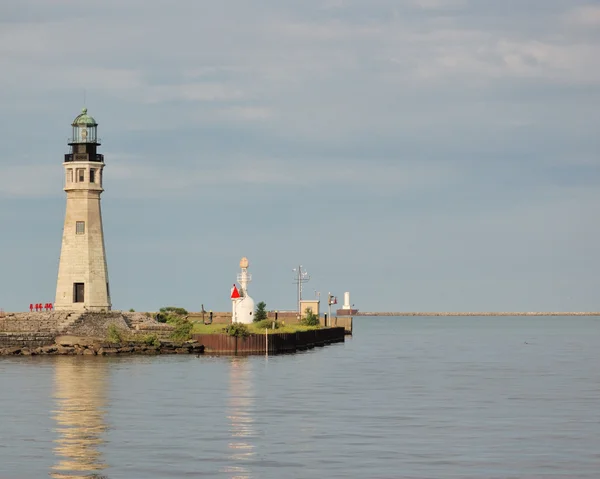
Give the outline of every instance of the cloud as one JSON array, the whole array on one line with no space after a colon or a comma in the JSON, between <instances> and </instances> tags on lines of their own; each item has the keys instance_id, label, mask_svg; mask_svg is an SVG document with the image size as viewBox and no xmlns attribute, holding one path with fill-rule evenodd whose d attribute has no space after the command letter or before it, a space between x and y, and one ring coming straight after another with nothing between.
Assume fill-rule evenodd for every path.
<instances>
[{"instance_id":1,"label":"cloud","mask_svg":"<svg viewBox=\"0 0 600 479\"><path fill-rule=\"evenodd\" d=\"M578 26L593 27L600 27L600 6L596 5L586 5L575 8L568 15L568 20L572 23Z\"/></svg>"},{"instance_id":2,"label":"cloud","mask_svg":"<svg viewBox=\"0 0 600 479\"><path fill-rule=\"evenodd\" d=\"M37 165L26 165L0 166L0 197L27 198L41 198L51 196L56 196L62 192L61 186L57 187L62 179L62 172L55 167L45 164L39 164Z\"/></svg>"},{"instance_id":3,"label":"cloud","mask_svg":"<svg viewBox=\"0 0 600 479\"><path fill-rule=\"evenodd\" d=\"M162 198L166 195L182 197L202 195L202 188L257 186L281 188L296 188L312 190L325 187L332 182L352 188L359 187L374 194L394 195L411 191L428 191L460 182L459 172L447 165L437 163L393 160L382 163L374 159L372 165L349 160L342 164L323 159L319 162L312 159L308 162L298 158L277 159L273 158L237 157L220 158L218 163L207 162L181 165L180 169L174 169L172 164L149 161L150 158L127 154L110 152L105 154L107 165L104 175L105 187L110 184L111 196L120 197L130 197ZM0 167L0 196L31 198L62 196L62 173L59 166L30 164L19 166Z\"/></svg>"},{"instance_id":4,"label":"cloud","mask_svg":"<svg viewBox=\"0 0 600 479\"><path fill-rule=\"evenodd\" d=\"M530 305L526 285L535 285L537 298L550 298L552 276L563 277L584 292L595 276L599 259L592 246L599 240L592 213L599 178L597 133L600 42L597 5L585 0L479 1L444 0L308 0L300 2L226 0L222 2L148 0L86 2L30 0L0 1L0 132L0 197L15 213L9 220L38 215L62 222L62 159L72 118L80 111L85 90L89 111L98 119L107 163L105 199L113 232L114 264L129 264L136 271L155 247L167 265L202 257L204 270L222 271L222 255L205 256L203 248L192 247L199 237L218 252L225 243L235 252L239 235L230 225L245 225L246 247L274 269L293 252L321 266L324 284L351 283L374 308L383 307L376 293L388 284L393 293L401 289L429 310L444 306L439 298L467 298L460 284L473 288L471 298L481 306L494 299L486 271L501 271L504 279L512 276L507 264L518 268L518 288L502 282L503 295L511 304ZM138 262L129 245L145 241L144 232L155 231L157 211L164 220L184 224L191 239L169 249L167 237L154 238ZM547 266L548 258L527 245L542 242L547 235L561 238L554 271ZM0 250L11 251L14 270L29 258L17 242L0 235ZM180 278L209 295L214 294L212 281L183 273ZM175 286L141 281L139 297L154 286L160 294L179 294ZM407 278L400 289L397 271L389 267L390 252L406 266ZM364 274L343 273L346 260L336 252L354 255ZM265 291L279 298L286 297L277 281L264 280ZM210 236L195 228L197 215L215 229ZM295 219L310 215L315 230L304 230ZM426 292L409 278L422 275ZM50 241L43 229L35 241ZM275 232L287 240L273 244ZM349 215L355 228L348 234ZM558 232L557 221L569 226Z\"/></svg>"},{"instance_id":5,"label":"cloud","mask_svg":"<svg viewBox=\"0 0 600 479\"><path fill-rule=\"evenodd\" d=\"M178 100L191 101L211 102L218 101L230 101L244 98L243 92L239 89L224 84L204 82L206 83L201 83L170 85L152 86L144 86L134 94L145 103L152 103L169 102Z\"/></svg>"},{"instance_id":6,"label":"cloud","mask_svg":"<svg viewBox=\"0 0 600 479\"><path fill-rule=\"evenodd\" d=\"M270 108L264 107L242 106L234 106L236 107L225 108L221 109L218 113L221 118L233 120L252 121L258 121L273 118L275 112Z\"/></svg>"},{"instance_id":7,"label":"cloud","mask_svg":"<svg viewBox=\"0 0 600 479\"><path fill-rule=\"evenodd\" d=\"M414 0L415 4L424 9L436 10L463 7L467 6L467 0Z\"/></svg>"}]
</instances>

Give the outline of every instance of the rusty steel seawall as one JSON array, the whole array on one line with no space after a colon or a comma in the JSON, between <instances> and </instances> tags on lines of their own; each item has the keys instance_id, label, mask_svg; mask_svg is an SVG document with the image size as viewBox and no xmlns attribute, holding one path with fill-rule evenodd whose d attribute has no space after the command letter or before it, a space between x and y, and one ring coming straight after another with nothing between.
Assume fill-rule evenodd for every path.
<instances>
[{"instance_id":1,"label":"rusty steel seawall","mask_svg":"<svg viewBox=\"0 0 600 479\"><path fill-rule=\"evenodd\" d=\"M345 331L343 327L331 328L290 333L274 333L268 335L268 354L292 353L299 350L303 350L337 342L343 342L345 338ZM191 337L205 347L205 354L247 355L256 354L266 354L266 335L258 334L253 334L245 338L239 338L222 334L195 334Z\"/></svg>"}]
</instances>

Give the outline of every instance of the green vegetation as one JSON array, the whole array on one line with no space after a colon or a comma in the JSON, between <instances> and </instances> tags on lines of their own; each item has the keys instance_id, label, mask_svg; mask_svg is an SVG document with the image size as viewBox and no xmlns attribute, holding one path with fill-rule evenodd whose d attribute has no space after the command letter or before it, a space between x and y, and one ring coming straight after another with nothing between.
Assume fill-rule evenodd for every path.
<instances>
[{"instance_id":1,"label":"green vegetation","mask_svg":"<svg viewBox=\"0 0 600 479\"><path fill-rule=\"evenodd\" d=\"M148 346L152 346L159 347L161 343L160 342L159 338L154 334L149 334L151 335L146 335L142 338L142 342Z\"/></svg>"},{"instance_id":2,"label":"green vegetation","mask_svg":"<svg viewBox=\"0 0 600 479\"><path fill-rule=\"evenodd\" d=\"M144 344L150 346L159 347L161 344L160 340L156 334L141 335L133 334L127 332L119 329L115 324L110 324L107 330L106 342L117 344L130 343L139 344Z\"/></svg>"},{"instance_id":3,"label":"green vegetation","mask_svg":"<svg viewBox=\"0 0 600 479\"><path fill-rule=\"evenodd\" d=\"M240 323L232 323L224 328L223 331L230 336L240 337L244 338L250 335L249 327L244 324Z\"/></svg>"},{"instance_id":4,"label":"green vegetation","mask_svg":"<svg viewBox=\"0 0 600 479\"><path fill-rule=\"evenodd\" d=\"M317 326L320 324L318 316L312 312L312 309L308 308L306 308L305 312L305 316L302 320L302 324L308 326Z\"/></svg>"},{"instance_id":5,"label":"green vegetation","mask_svg":"<svg viewBox=\"0 0 600 479\"><path fill-rule=\"evenodd\" d=\"M173 325L175 329L170 336L171 339L178 341L185 341L191 339L191 333L194 325L187 319L188 312L185 308L171 306L160 308L160 309L156 316L156 321Z\"/></svg>"},{"instance_id":6,"label":"green vegetation","mask_svg":"<svg viewBox=\"0 0 600 479\"><path fill-rule=\"evenodd\" d=\"M122 332L117 328L115 324L110 324L107 330L107 342L114 343L121 343L123 340Z\"/></svg>"},{"instance_id":7,"label":"green vegetation","mask_svg":"<svg viewBox=\"0 0 600 479\"><path fill-rule=\"evenodd\" d=\"M218 334L222 333L225 326L224 324L213 323L209 324L204 324L201 322L194 322L192 332L194 334Z\"/></svg>"},{"instance_id":8,"label":"green vegetation","mask_svg":"<svg viewBox=\"0 0 600 479\"><path fill-rule=\"evenodd\" d=\"M258 329L264 330L265 329L278 329L280 325L278 321L268 319L264 319L264 320L257 322L254 323L253 326Z\"/></svg>"},{"instance_id":9,"label":"green vegetation","mask_svg":"<svg viewBox=\"0 0 600 479\"><path fill-rule=\"evenodd\" d=\"M130 312L135 312L135 309L134 308L130 308L129 311Z\"/></svg>"},{"instance_id":10,"label":"green vegetation","mask_svg":"<svg viewBox=\"0 0 600 479\"><path fill-rule=\"evenodd\" d=\"M266 320L267 318L266 304L263 300L257 304L257 305L255 313L253 320L255 322L260 322Z\"/></svg>"},{"instance_id":11,"label":"green vegetation","mask_svg":"<svg viewBox=\"0 0 600 479\"><path fill-rule=\"evenodd\" d=\"M159 313L157 313L156 318L157 322L168 323L178 320L188 315L188 311L186 309L179 307L169 306L160 308Z\"/></svg>"},{"instance_id":12,"label":"green vegetation","mask_svg":"<svg viewBox=\"0 0 600 479\"><path fill-rule=\"evenodd\" d=\"M272 329L272 321L270 319L264 323L263 322L246 325L240 325L246 327L250 334L265 334L265 329L267 329L268 334L283 333L294 333L300 331L305 331L319 329L321 326L310 326L299 324L284 324L281 322L277 322L276 329ZM192 334L221 334L225 333L229 334L228 330L229 326L214 323L206 325L200 322L198 322L193 324Z\"/></svg>"},{"instance_id":13,"label":"green vegetation","mask_svg":"<svg viewBox=\"0 0 600 479\"><path fill-rule=\"evenodd\" d=\"M191 339L191 333L193 328L193 324L186 319L181 319L172 324L175 326L175 330L171 333L170 338L177 341L186 341Z\"/></svg>"}]
</instances>

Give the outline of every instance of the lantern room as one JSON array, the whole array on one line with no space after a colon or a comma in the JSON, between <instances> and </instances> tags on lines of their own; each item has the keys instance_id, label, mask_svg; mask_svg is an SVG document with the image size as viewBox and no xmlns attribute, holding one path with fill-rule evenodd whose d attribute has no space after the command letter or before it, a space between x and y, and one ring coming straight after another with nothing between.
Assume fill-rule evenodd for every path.
<instances>
[{"instance_id":1,"label":"lantern room","mask_svg":"<svg viewBox=\"0 0 600 479\"><path fill-rule=\"evenodd\" d=\"M97 136L97 123L94 118L87 114L87 109L83 108L81 113L74 120L72 124L72 137L69 144L76 144L87 143L100 144L99 140Z\"/></svg>"},{"instance_id":2,"label":"lantern room","mask_svg":"<svg viewBox=\"0 0 600 479\"><path fill-rule=\"evenodd\" d=\"M100 144L100 140L97 135L97 121L87 113L87 109L83 108L81 113L72 121L72 136L69 140L70 152L65 155L65 162L81 161L102 162L104 161L103 155L97 153L97 148Z\"/></svg>"}]
</instances>

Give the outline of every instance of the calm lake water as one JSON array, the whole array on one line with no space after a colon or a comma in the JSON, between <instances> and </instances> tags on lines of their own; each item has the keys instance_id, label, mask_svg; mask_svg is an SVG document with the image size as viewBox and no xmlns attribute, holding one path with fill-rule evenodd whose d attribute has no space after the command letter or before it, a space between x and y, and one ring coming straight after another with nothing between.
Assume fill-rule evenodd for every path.
<instances>
[{"instance_id":1,"label":"calm lake water","mask_svg":"<svg viewBox=\"0 0 600 479\"><path fill-rule=\"evenodd\" d=\"M103 358L73 357L0 358L0 479L99 477L138 479L192 478L480 478L600 478L600 318L361 318L355 319L355 336L346 342L294 355L245 358L178 356Z\"/></svg>"}]
</instances>

